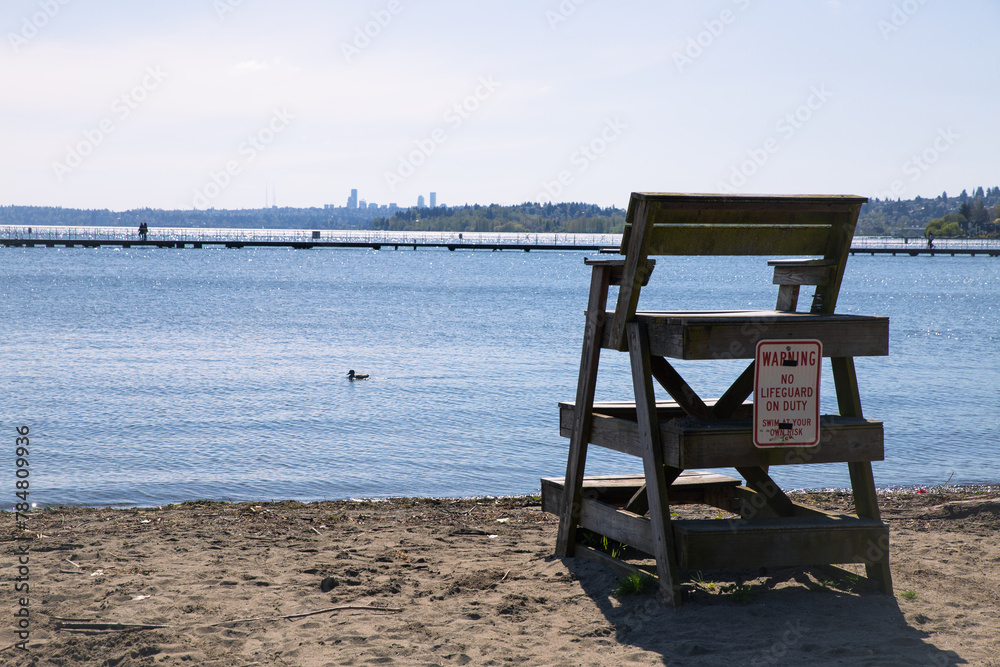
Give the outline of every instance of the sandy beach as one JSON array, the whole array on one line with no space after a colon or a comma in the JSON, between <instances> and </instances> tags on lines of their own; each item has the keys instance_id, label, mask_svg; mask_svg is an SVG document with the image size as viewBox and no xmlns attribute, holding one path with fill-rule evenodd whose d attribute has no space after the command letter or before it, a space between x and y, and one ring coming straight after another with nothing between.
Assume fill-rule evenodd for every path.
<instances>
[{"instance_id":1,"label":"sandy beach","mask_svg":"<svg viewBox=\"0 0 1000 667\"><path fill-rule=\"evenodd\" d=\"M538 498L422 499L269 504L197 502L146 509L52 509L30 513L26 531L17 530L12 512L1 515L4 620L0 626L0 662L6 665L509 665L1000 665L1000 490L995 487L880 494L883 516L890 524L895 598L856 590L857 582L809 568L779 568L750 572L685 572L686 603L678 610L663 607L652 592L620 593L620 576L593 562L553 557L557 518L542 512ZM850 511L849 494L809 492L798 499L831 510ZM26 608L30 625L26 651L17 648L17 612ZM28 599L14 589L26 544Z\"/></svg>"}]
</instances>

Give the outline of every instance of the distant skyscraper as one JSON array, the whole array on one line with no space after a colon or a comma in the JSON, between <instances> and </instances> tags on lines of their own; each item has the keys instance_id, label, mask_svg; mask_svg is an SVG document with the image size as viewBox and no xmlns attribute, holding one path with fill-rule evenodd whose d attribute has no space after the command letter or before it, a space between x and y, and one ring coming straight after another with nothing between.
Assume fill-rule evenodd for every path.
<instances>
[{"instance_id":1,"label":"distant skyscraper","mask_svg":"<svg viewBox=\"0 0 1000 667\"><path fill-rule=\"evenodd\" d=\"M423 195L419 195L417 204L418 208L424 208L425 206L425 199Z\"/></svg>"},{"instance_id":2,"label":"distant skyscraper","mask_svg":"<svg viewBox=\"0 0 1000 667\"><path fill-rule=\"evenodd\" d=\"M352 189L351 194L348 200L347 204L347 208L354 209L358 208L358 193L357 189Z\"/></svg>"},{"instance_id":3,"label":"distant skyscraper","mask_svg":"<svg viewBox=\"0 0 1000 667\"><path fill-rule=\"evenodd\" d=\"M432 208L436 208L437 204L437 196L436 192L431 192L430 195L430 207Z\"/></svg>"}]
</instances>

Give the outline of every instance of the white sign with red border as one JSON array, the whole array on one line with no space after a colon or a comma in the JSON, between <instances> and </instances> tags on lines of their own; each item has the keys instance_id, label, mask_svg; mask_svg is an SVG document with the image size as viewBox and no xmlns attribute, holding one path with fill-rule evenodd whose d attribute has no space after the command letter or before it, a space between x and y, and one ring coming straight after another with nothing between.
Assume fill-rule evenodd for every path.
<instances>
[{"instance_id":1,"label":"white sign with red border","mask_svg":"<svg viewBox=\"0 0 1000 667\"><path fill-rule=\"evenodd\" d=\"M770 447L815 446L819 441L819 397L822 354L822 343L818 340L762 340L757 343L755 356L754 423L753 439L755 446L762 448Z\"/></svg>"}]
</instances>

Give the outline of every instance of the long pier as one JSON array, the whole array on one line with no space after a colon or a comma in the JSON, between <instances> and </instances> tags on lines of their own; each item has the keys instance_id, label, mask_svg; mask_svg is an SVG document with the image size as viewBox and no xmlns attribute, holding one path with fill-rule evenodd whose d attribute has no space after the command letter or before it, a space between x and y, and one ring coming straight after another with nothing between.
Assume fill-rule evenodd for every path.
<instances>
[{"instance_id":1,"label":"long pier","mask_svg":"<svg viewBox=\"0 0 1000 667\"><path fill-rule=\"evenodd\" d=\"M51 226L30 228L9 226L0 228L0 244L8 247L95 248L110 246L123 248L286 247L299 249L322 248L365 248L378 250L384 248L445 248L449 250L515 250L527 252L533 250L566 250L595 251L620 244L621 235L611 234L443 232L402 232L355 230L231 229L201 228L153 228L142 238L135 229L115 227L69 227Z\"/></svg>"},{"instance_id":2,"label":"long pier","mask_svg":"<svg viewBox=\"0 0 1000 667\"><path fill-rule=\"evenodd\" d=\"M1000 239L936 239L931 245L924 239L914 239L906 240L899 238L871 237L858 237L853 240L850 252L853 256L859 254L882 255L935 256L939 255L946 256L966 255L970 256L983 255L1000 258Z\"/></svg>"},{"instance_id":3,"label":"long pier","mask_svg":"<svg viewBox=\"0 0 1000 667\"><path fill-rule=\"evenodd\" d=\"M0 245L8 247L89 248L112 247L126 248L287 247L299 249L322 248L412 249L439 248L451 250L529 251L534 250L563 251L596 251L617 253L622 237L618 234L436 232L402 232L354 230L230 229L202 228L152 228L143 239L134 228L48 226L42 227L0 226ZM929 256L983 255L1000 258L1000 239L938 239L930 247L926 240L882 237L855 237L850 254Z\"/></svg>"}]
</instances>

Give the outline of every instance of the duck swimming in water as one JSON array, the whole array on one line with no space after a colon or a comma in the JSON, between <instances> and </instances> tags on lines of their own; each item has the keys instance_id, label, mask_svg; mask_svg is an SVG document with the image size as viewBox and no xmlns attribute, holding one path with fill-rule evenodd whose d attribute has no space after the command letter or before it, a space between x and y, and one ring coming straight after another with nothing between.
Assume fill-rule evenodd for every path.
<instances>
[{"instance_id":1,"label":"duck swimming in water","mask_svg":"<svg viewBox=\"0 0 1000 667\"><path fill-rule=\"evenodd\" d=\"M359 380L365 380L369 379L369 374L356 374L354 370L349 370L347 376L350 381Z\"/></svg>"}]
</instances>

